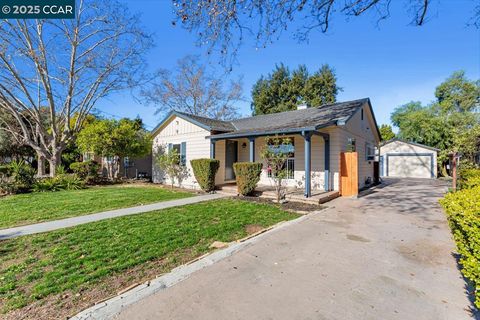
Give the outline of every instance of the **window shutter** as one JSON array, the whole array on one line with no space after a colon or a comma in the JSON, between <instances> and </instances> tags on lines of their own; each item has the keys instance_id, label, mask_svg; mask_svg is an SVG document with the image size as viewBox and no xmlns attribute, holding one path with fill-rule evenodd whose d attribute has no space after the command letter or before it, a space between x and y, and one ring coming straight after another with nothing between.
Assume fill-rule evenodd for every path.
<instances>
[{"instance_id":1,"label":"window shutter","mask_svg":"<svg viewBox=\"0 0 480 320\"><path fill-rule=\"evenodd\" d=\"M181 161L181 165L185 166L186 164L186 142L182 142L180 148Z\"/></svg>"},{"instance_id":2,"label":"window shutter","mask_svg":"<svg viewBox=\"0 0 480 320\"><path fill-rule=\"evenodd\" d=\"M171 144L170 142L167 147L167 152L170 153L171 149L172 151L173 146L172 142Z\"/></svg>"}]
</instances>

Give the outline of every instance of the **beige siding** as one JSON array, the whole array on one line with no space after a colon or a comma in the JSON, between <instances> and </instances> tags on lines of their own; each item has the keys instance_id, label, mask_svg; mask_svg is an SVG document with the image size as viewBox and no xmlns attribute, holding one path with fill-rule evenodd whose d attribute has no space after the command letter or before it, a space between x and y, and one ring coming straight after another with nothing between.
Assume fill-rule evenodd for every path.
<instances>
[{"instance_id":1,"label":"beige siding","mask_svg":"<svg viewBox=\"0 0 480 320\"><path fill-rule=\"evenodd\" d=\"M373 161L366 161L365 147L366 141L376 147L377 141L374 131L375 127L369 108L365 105L363 121L359 110L345 126L334 126L321 130L330 135L330 179L331 187L335 190L339 190L340 152L346 151L348 138L355 138L359 160L359 183L362 188L367 178L373 179ZM199 158L208 158L210 151L210 140L205 138L210 132L180 118L174 117L160 129L154 139L154 149L161 144L187 142L187 166L191 174L182 184L195 188L199 187L192 175L189 160ZM312 161L311 165L312 171L312 190L323 190L325 177L324 170L324 141L322 137L315 135L312 138ZM304 138L300 135L293 135L295 143L295 164L294 179L286 181L286 185L304 188L305 179ZM220 168L216 178L216 184L225 183L225 140L216 142L216 157L220 162ZM238 161L249 161L249 139L238 139ZM255 161L262 162L261 153L265 143L265 137L257 137L255 143ZM272 185L272 180L268 178L265 165L258 185ZM153 176L154 182L162 182L165 178L154 164Z\"/></svg>"},{"instance_id":2,"label":"beige siding","mask_svg":"<svg viewBox=\"0 0 480 320\"><path fill-rule=\"evenodd\" d=\"M311 154L312 156L311 162L312 178L312 190L323 190L324 186L324 145L323 138L319 136L312 136ZM289 136L294 139L295 148L294 167L294 179L289 179L285 180L285 185L292 187L304 188L305 176L304 138L300 135ZM259 183L262 186L269 186L273 185L273 181L268 176L265 163L261 157L262 151L265 145L265 137L259 137L255 139L255 161L262 162L264 166ZM238 139L238 161L241 162L249 161L250 157L249 152L249 139ZM221 161L221 170L223 170L225 161L225 142L220 140L217 144L216 158ZM224 170L217 175L216 183L223 183ZM245 147L242 146L245 142Z\"/></svg>"},{"instance_id":3,"label":"beige siding","mask_svg":"<svg viewBox=\"0 0 480 320\"><path fill-rule=\"evenodd\" d=\"M375 124L369 107L366 104L363 108L363 121L362 118L362 114L361 109L357 111L346 125L338 128L344 133L340 135L339 141L342 145L341 150L345 152L349 137L350 138L355 138L356 146L356 150L358 154L358 183L360 188L364 187L367 180L373 181L373 160L367 160L366 144L368 143L373 147L378 146ZM340 165L339 160L337 165Z\"/></svg>"},{"instance_id":4,"label":"beige siding","mask_svg":"<svg viewBox=\"0 0 480 320\"><path fill-rule=\"evenodd\" d=\"M178 144L186 141L186 158L188 174L187 178L182 181L182 186L197 189L198 185L193 175L192 169L189 160L201 158L209 158L210 154L210 140L205 138L210 135L209 131L204 129L181 118L174 116L159 129L154 137L153 146L153 154L155 154L158 147L169 143ZM154 183L169 183L162 171L158 167L153 159L153 171L152 175Z\"/></svg>"},{"instance_id":5,"label":"beige siding","mask_svg":"<svg viewBox=\"0 0 480 320\"><path fill-rule=\"evenodd\" d=\"M431 171L430 156L421 156L417 154L433 154L433 169L435 178L437 174L437 152L431 149L401 141L395 140L380 147L380 154L383 158L384 174L387 175L386 168L386 154L411 154L411 156L393 156L389 157L389 165L388 163L389 171L389 176L402 177L419 177L430 178L431 176L430 169Z\"/></svg>"}]
</instances>

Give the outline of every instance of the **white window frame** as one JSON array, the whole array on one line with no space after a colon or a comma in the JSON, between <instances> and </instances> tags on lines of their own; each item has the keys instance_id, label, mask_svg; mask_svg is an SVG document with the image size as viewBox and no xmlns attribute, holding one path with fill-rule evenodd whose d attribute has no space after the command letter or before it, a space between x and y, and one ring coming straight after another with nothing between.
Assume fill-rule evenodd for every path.
<instances>
[{"instance_id":1,"label":"white window frame","mask_svg":"<svg viewBox=\"0 0 480 320\"><path fill-rule=\"evenodd\" d=\"M295 171L295 151L296 153L295 146L295 142L293 137L289 139L291 139L293 147L293 153L292 157L287 158L286 162L287 174L284 180L293 180L295 179L294 175ZM267 177L270 178L272 177L272 174L270 170L267 170Z\"/></svg>"},{"instance_id":2,"label":"white window frame","mask_svg":"<svg viewBox=\"0 0 480 320\"><path fill-rule=\"evenodd\" d=\"M375 149L372 143L366 142L365 145L365 160L368 161L374 161L375 159Z\"/></svg>"}]
</instances>

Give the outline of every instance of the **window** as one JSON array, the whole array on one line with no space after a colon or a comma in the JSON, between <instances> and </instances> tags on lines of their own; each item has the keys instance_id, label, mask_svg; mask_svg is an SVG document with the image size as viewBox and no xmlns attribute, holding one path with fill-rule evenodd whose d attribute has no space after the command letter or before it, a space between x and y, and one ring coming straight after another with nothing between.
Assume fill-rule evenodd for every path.
<instances>
[{"instance_id":1,"label":"window","mask_svg":"<svg viewBox=\"0 0 480 320\"><path fill-rule=\"evenodd\" d=\"M365 110L361 109L361 119L363 122L364 118L364 111Z\"/></svg>"},{"instance_id":2,"label":"window","mask_svg":"<svg viewBox=\"0 0 480 320\"><path fill-rule=\"evenodd\" d=\"M295 153L294 140L295 139L291 138L291 144L283 144L277 147L271 146L269 146L269 147L271 151L276 152L288 153L288 158L285 164L283 169L286 169L287 174L286 175L285 179L294 179L295 157ZM272 177L272 173L270 168L267 168L267 175L268 177Z\"/></svg>"},{"instance_id":3,"label":"window","mask_svg":"<svg viewBox=\"0 0 480 320\"><path fill-rule=\"evenodd\" d=\"M355 138L348 138L346 149L347 152L355 152L356 150L356 142Z\"/></svg>"},{"instance_id":4,"label":"window","mask_svg":"<svg viewBox=\"0 0 480 320\"><path fill-rule=\"evenodd\" d=\"M176 151L180 156L180 164L183 166L187 165L186 164L186 142L183 142L179 144L169 144L168 147L169 150L176 150Z\"/></svg>"},{"instance_id":5,"label":"window","mask_svg":"<svg viewBox=\"0 0 480 320\"><path fill-rule=\"evenodd\" d=\"M181 149L180 151L181 147L181 144L172 144L172 150L174 150L180 155L181 153Z\"/></svg>"},{"instance_id":6,"label":"window","mask_svg":"<svg viewBox=\"0 0 480 320\"><path fill-rule=\"evenodd\" d=\"M366 161L370 161L375 160L375 150L372 144L371 144L367 142L365 145L365 154L366 158L365 159Z\"/></svg>"}]
</instances>

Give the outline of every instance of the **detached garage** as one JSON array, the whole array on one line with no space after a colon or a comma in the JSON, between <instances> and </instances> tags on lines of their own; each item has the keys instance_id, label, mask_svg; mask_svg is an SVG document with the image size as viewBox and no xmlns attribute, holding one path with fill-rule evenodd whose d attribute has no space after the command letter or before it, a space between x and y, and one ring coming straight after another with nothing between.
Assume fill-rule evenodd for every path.
<instances>
[{"instance_id":1,"label":"detached garage","mask_svg":"<svg viewBox=\"0 0 480 320\"><path fill-rule=\"evenodd\" d=\"M380 146L380 175L384 177L419 178L435 178L437 175L437 149L428 146L396 139L389 140Z\"/></svg>"}]
</instances>

